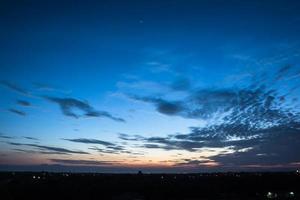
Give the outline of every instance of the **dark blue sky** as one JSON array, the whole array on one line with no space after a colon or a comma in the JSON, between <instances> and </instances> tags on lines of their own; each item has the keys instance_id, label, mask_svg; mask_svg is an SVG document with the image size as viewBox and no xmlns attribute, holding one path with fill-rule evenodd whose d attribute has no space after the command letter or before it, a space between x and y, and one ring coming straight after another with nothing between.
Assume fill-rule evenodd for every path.
<instances>
[{"instance_id":1,"label":"dark blue sky","mask_svg":"<svg viewBox=\"0 0 300 200\"><path fill-rule=\"evenodd\" d=\"M299 64L300 48L300 3L296 1L207 1L203 0L127 1L1 1L0 14L0 115L0 170L32 166L36 169L43 169L44 164L57 164L70 167L97 168L101 170L123 171L140 168L171 171L258 170L294 169L299 167L300 124L299 101L300 68Z\"/></svg>"}]
</instances>

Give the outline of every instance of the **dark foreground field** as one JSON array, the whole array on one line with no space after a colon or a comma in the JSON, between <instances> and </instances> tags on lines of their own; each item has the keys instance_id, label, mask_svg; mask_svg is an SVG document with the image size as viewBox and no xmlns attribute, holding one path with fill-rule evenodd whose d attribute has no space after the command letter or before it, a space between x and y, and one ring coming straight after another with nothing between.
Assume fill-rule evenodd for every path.
<instances>
[{"instance_id":1,"label":"dark foreground field","mask_svg":"<svg viewBox=\"0 0 300 200\"><path fill-rule=\"evenodd\" d=\"M2 172L0 175L0 200L21 199L26 199L30 200L39 199L67 199L65 200L77 199L132 200L163 200L161 199L176 200L209 199L235 199L239 200L246 199L300 199L300 175L296 173L226 173L204 174L93 174L75 173L77 174L65 173L48 173L44 172L40 173L26 172L27 173Z\"/></svg>"}]
</instances>

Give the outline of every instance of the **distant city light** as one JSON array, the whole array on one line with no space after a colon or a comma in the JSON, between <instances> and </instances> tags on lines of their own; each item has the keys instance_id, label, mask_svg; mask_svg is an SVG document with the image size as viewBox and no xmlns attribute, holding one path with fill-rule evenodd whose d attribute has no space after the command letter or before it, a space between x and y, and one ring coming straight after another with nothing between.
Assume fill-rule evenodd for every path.
<instances>
[{"instance_id":1,"label":"distant city light","mask_svg":"<svg viewBox=\"0 0 300 200\"><path fill-rule=\"evenodd\" d=\"M268 199L273 199L277 198L277 194L276 193L268 192L266 196L267 196Z\"/></svg>"},{"instance_id":2,"label":"distant city light","mask_svg":"<svg viewBox=\"0 0 300 200\"><path fill-rule=\"evenodd\" d=\"M295 195L294 192L289 192L289 196L292 197L296 196Z\"/></svg>"}]
</instances>

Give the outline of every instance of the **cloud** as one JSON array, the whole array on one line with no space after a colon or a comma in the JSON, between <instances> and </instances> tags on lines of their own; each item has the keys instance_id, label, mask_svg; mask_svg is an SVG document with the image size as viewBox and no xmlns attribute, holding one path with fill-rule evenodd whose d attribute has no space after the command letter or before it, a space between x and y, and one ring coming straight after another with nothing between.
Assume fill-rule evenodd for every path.
<instances>
[{"instance_id":1,"label":"cloud","mask_svg":"<svg viewBox=\"0 0 300 200\"><path fill-rule=\"evenodd\" d=\"M8 144L16 146L27 146L36 148L40 150L45 150L58 154L89 154L88 152L73 150L66 149L64 148L48 146L35 144L28 144L12 142L8 142Z\"/></svg>"},{"instance_id":2,"label":"cloud","mask_svg":"<svg viewBox=\"0 0 300 200\"><path fill-rule=\"evenodd\" d=\"M0 138L7 139L14 139L15 137L8 136L2 133L0 133Z\"/></svg>"},{"instance_id":3,"label":"cloud","mask_svg":"<svg viewBox=\"0 0 300 200\"><path fill-rule=\"evenodd\" d=\"M109 113L105 111L89 111L91 112L87 112L85 115L89 117L105 117L113 120L119 122L126 122L123 118L115 117L113 116Z\"/></svg>"},{"instance_id":4,"label":"cloud","mask_svg":"<svg viewBox=\"0 0 300 200\"><path fill-rule=\"evenodd\" d=\"M218 166L219 164L219 163L212 161L214 160L205 159L201 160L193 159L183 159L183 160L175 164L175 166L190 167L207 166L207 167Z\"/></svg>"},{"instance_id":5,"label":"cloud","mask_svg":"<svg viewBox=\"0 0 300 200\"><path fill-rule=\"evenodd\" d=\"M46 151L41 151L29 150L25 149L15 148L16 149L12 149L12 150L25 153L30 153L30 154L34 153L34 154L38 153L36 154L45 154L54 155L52 154L59 155L68 155L68 154L64 152L60 152Z\"/></svg>"},{"instance_id":6,"label":"cloud","mask_svg":"<svg viewBox=\"0 0 300 200\"><path fill-rule=\"evenodd\" d=\"M132 153L126 150L125 151L125 147L105 141L94 139L83 138L80 138L76 139L62 139L65 140L73 142L88 144L98 144L103 146L103 148L95 147L91 147L88 149L99 151L97 152L104 153L114 154L127 153Z\"/></svg>"},{"instance_id":7,"label":"cloud","mask_svg":"<svg viewBox=\"0 0 300 200\"><path fill-rule=\"evenodd\" d=\"M130 90L137 91L146 91L150 92L165 91L169 90L169 89L166 85L159 83L151 81L141 80L136 80L132 81L121 81L117 82L116 86L120 89L126 90L126 91Z\"/></svg>"},{"instance_id":8,"label":"cloud","mask_svg":"<svg viewBox=\"0 0 300 200\"><path fill-rule=\"evenodd\" d=\"M174 73L172 69L171 65L165 63L159 62L147 62L149 63L145 63L150 67L149 70L153 73L163 73L165 72L170 73Z\"/></svg>"},{"instance_id":9,"label":"cloud","mask_svg":"<svg viewBox=\"0 0 300 200\"><path fill-rule=\"evenodd\" d=\"M7 142L7 144L17 146L21 146L25 145L25 144L14 142Z\"/></svg>"},{"instance_id":10,"label":"cloud","mask_svg":"<svg viewBox=\"0 0 300 200\"><path fill-rule=\"evenodd\" d=\"M27 107L32 105L31 104L31 103L27 101L23 100L17 100L17 104L23 106Z\"/></svg>"},{"instance_id":11,"label":"cloud","mask_svg":"<svg viewBox=\"0 0 300 200\"><path fill-rule=\"evenodd\" d=\"M77 118L84 116L89 117L105 117L113 120L119 122L125 122L125 120L121 118L115 117L109 113L105 111L98 111L93 108L88 102L72 98L60 98L56 97L44 96L44 98L59 105L62 112L65 116L67 116ZM83 112L83 115L78 114L74 112L74 109L77 109Z\"/></svg>"},{"instance_id":12,"label":"cloud","mask_svg":"<svg viewBox=\"0 0 300 200\"><path fill-rule=\"evenodd\" d=\"M25 153L38 153L36 151L23 149L16 148L12 149L12 150Z\"/></svg>"},{"instance_id":13,"label":"cloud","mask_svg":"<svg viewBox=\"0 0 300 200\"><path fill-rule=\"evenodd\" d=\"M274 83L274 78L271 76L267 77L265 73L253 75L252 81L233 87L205 88L188 90L188 95L179 100L169 100L165 98L154 96L149 96L127 95L132 99L149 103L154 105L157 111L163 114L170 115L175 115L187 118L200 119L206 120L218 116L224 117L230 113L230 118L234 119L234 116L241 118L259 121L260 120L266 121L267 120L271 123L272 119L283 117L283 112L285 115L284 120L288 116L287 112L289 112L287 106L288 100L299 89L300 85L292 81L285 93L279 90L278 86L282 85L282 78L291 76L288 72L298 73L289 65L285 65L278 70L274 75L276 80ZM292 103L297 103L299 104L297 100Z\"/></svg>"},{"instance_id":14,"label":"cloud","mask_svg":"<svg viewBox=\"0 0 300 200\"><path fill-rule=\"evenodd\" d=\"M22 116L26 116L26 113L22 111L15 109L12 108L7 110L10 111L12 113Z\"/></svg>"},{"instance_id":15,"label":"cloud","mask_svg":"<svg viewBox=\"0 0 300 200\"><path fill-rule=\"evenodd\" d=\"M239 166L256 165L275 165L279 164L286 165L293 163L299 162L300 158L299 157L300 150L299 152L300 138L300 124L295 124L290 128L284 126L275 128L272 128L275 130L270 130L269 135L264 138L264 140L257 141L256 143L248 146L253 147L251 150L245 152L241 151L238 151L233 154L223 155L218 155L210 158L225 165L235 165Z\"/></svg>"},{"instance_id":16,"label":"cloud","mask_svg":"<svg viewBox=\"0 0 300 200\"><path fill-rule=\"evenodd\" d=\"M144 139L144 137L139 135L133 135L133 136L123 133L119 133L119 138L123 140L132 141L139 141Z\"/></svg>"},{"instance_id":17,"label":"cloud","mask_svg":"<svg viewBox=\"0 0 300 200\"><path fill-rule=\"evenodd\" d=\"M62 164L80 165L109 165L113 164L116 162L108 161L104 161L88 160L77 160L61 159L50 159L50 161L55 163Z\"/></svg>"},{"instance_id":18,"label":"cloud","mask_svg":"<svg viewBox=\"0 0 300 200\"><path fill-rule=\"evenodd\" d=\"M294 70L291 66L287 65L276 71L272 76L260 74L253 77L253 82L232 87L206 88L188 90L189 95L180 100L173 101L153 96L141 97L133 94L129 98L153 104L158 112L167 115L177 115L185 118L200 119L205 121L205 125L197 127L190 127L189 133L183 133L171 134L165 137L144 137L137 135L120 134L119 138L123 140L141 142L140 147L152 149L153 148L171 151L174 150L182 150L192 152L199 152L204 148L229 148L232 150L228 153L222 153L209 157L210 161L207 164L217 163L224 166L256 166L261 164L267 166L278 164L285 165L299 162L299 152L297 147L300 145L300 115L298 99L295 99L296 91L298 92L299 86L294 82L290 84L283 84L288 87L282 90L278 86L282 85L282 81L289 81L286 78L293 74ZM198 158L187 162L194 164L200 164ZM166 107L169 109L160 109L165 105L172 105Z\"/></svg>"},{"instance_id":19,"label":"cloud","mask_svg":"<svg viewBox=\"0 0 300 200\"><path fill-rule=\"evenodd\" d=\"M62 89L62 88L54 86L49 84L41 83L34 83L32 84L36 87L35 88L41 91L45 91L58 92L66 94L70 94L71 92L72 91Z\"/></svg>"},{"instance_id":20,"label":"cloud","mask_svg":"<svg viewBox=\"0 0 300 200\"><path fill-rule=\"evenodd\" d=\"M184 108L182 104L182 102L176 101L168 101L160 98L152 97L142 97L131 95L130 97L135 100L141 101L154 104L156 108L157 111L163 114L170 115L176 115L184 110Z\"/></svg>"},{"instance_id":21,"label":"cloud","mask_svg":"<svg viewBox=\"0 0 300 200\"><path fill-rule=\"evenodd\" d=\"M46 146L42 145L32 144L27 144L27 146L30 146L35 147L41 149L49 150L55 152L65 153L76 154L89 154L88 152L80 151L71 150L63 148L57 147Z\"/></svg>"},{"instance_id":22,"label":"cloud","mask_svg":"<svg viewBox=\"0 0 300 200\"><path fill-rule=\"evenodd\" d=\"M285 78L285 75L289 72L292 67L291 65L285 65L281 67L278 71L276 76L276 80L279 80L283 78L284 76Z\"/></svg>"},{"instance_id":23,"label":"cloud","mask_svg":"<svg viewBox=\"0 0 300 200\"><path fill-rule=\"evenodd\" d=\"M109 142L104 141L95 139L81 138L77 138L79 139L62 139L64 140L74 142L80 143L91 144L98 144L106 146L114 146L114 144Z\"/></svg>"},{"instance_id":24,"label":"cloud","mask_svg":"<svg viewBox=\"0 0 300 200\"><path fill-rule=\"evenodd\" d=\"M117 150L117 151L112 149L102 148L97 147L93 146L95 147L91 147L88 149L96 151L100 153L111 154L120 154L121 152Z\"/></svg>"},{"instance_id":25,"label":"cloud","mask_svg":"<svg viewBox=\"0 0 300 200\"><path fill-rule=\"evenodd\" d=\"M1 82L0 80L0 84L11 90L19 93L23 95L26 95L27 96L31 94L25 89L15 84L8 81L2 80Z\"/></svg>"},{"instance_id":26,"label":"cloud","mask_svg":"<svg viewBox=\"0 0 300 200\"><path fill-rule=\"evenodd\" d=\"M23 136L23 138L30 140L37 140L35 141L39 140L39 139L32 137L26 136Z\"/></svg>"},{"instance_id":27,"label":"cloud","mask_svg":"<svg viewBox=\"0 0 300 200\"><path fill-rule=\"evenodd\" d=\"M144 153L140 152L136 152L130 151L125 149L125 147L116 145L114 146L108 146L104 148L100 148L95 146L88 148L91 150L98 151L96 152L107 154L123 154L140 155L144 155Z\"/></svg>"}]
</instances>

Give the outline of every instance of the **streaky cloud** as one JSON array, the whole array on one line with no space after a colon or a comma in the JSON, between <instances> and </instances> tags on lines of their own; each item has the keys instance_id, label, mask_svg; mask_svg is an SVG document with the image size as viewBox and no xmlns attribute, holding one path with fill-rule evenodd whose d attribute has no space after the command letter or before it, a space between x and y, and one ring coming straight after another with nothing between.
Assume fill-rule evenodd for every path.
<instances>
[{"instance_id":1,"label":"streaky cloud","mask_svg":"<svg viewBox=\"0 0 300 200\"><path fill-rule=\"evenodd\" d=\"M29 140L33 140L38 141L39 139L34 137L24 136L22 137Z\"/></svg>"},{"instance_id":2,"label":"streaky cloud","mask_svg":"<svg viewBox=\"0 0 300 200\"><path fill-rule=\"evenodd\" d=\"M43 151L29 150L25 149L15 148L11 150L13 150L19 152L27 153L32 154L41 154L56 155L68 155L68 153L62 152L45 151Z\"/></svg>"},{"instance_id":3,"label":"streaky cloud","mask_svg":"<svg viewBox=\"0 0 300 200\"><path fill-rule=\"evenodd\" d=\"M126 150L124 146L119 145L109 142L96 139L82 138L78 138L76 139L62 139L64 140L72 142L88 144L97 144L103 146L102 148L96 147L90 147L89 149L97 151L101 153L113 154L128 153L133 153L131 152Z\"/></svg>"},{"instance_id":4,"label":"streaky cloud","mask_svg":"<svg viewBox=\"0 0 300 200\"><path fill-rule=\"evenodd\" d=\"M15 137L9 136L2 133L0 133L0 138L7 139L15 139Z\"/></svg>"},{"instance_id":5,"label":"streaky cloud","mask_svg":"<svg viewBox=\"0 0 300 200\"><path fill-rule=\"evenodd\" d=\"M121 118L115 117L109 113L105 111L98 111L93 108L87 101L82 101L77 99L71 98L61 98L57 97L43 96L43 98L44 98L59 105L62 112L65 116L67 116L77 118L85 116L90 117L105 117L113 120L119 122L125 122L125 120ZM75 113L73 110L75 108L80 110L84 113L83 116Z\"/></svg>"},{"instance_id":6,"label":"streaky cloud","mask_svg":"<svg viewBox=\"0 0 300 200\"><path fill-rule=\"evenodd\" d=\"M26 116L27 114L25 112L12 108L8 109L9 112L22 116Z\"/></svg>"},{"instance_id":7,"label":"streaky cloud","mask_svg":"<svg viewBox=\"0 0 300 200\"><path fill-rule=\"evenodd\" d=\"M36 89L42 91L57 92L66 94L70 94L71 92L72 91L61 89L63 88L58 87L48 84L44 83L34 82L33 84Z\"/></svg>"},{"instance_id":8,"label":"streaky cloud","mask_svg":"<svg viewBox=\"0 0 300 200\"><path fill-rule=\"evenodd\" d=\"M64 164L79 165L101 165L99 166L104 165L111 165L115 163L116 162L110 161L105 161L89 160L78 160L62 159L48 159L52 162L60 164Z\"/></svg>"},{"instance_id":9,"label":"streaky cloud","mask_svg":"<svg viewBox=\"0 0 300 200\"><path fill-rule=\"evenodd\" d=\"M50 151L54 153L63 154L63 153L66 154L89 154L88 152L73 150L71 150L59 147L46 146L44 145L25 143L8 142L7 142L8 144L16 146L27 146L37 148L37 149Z\"/></svg>"},{"instance_id":10,"label":"streaky cloud","mask_svg":"<svg viewBox=\"0 0 300 200\"><path fill-rule=\"evenodd\" d=\"M23 106L27 107L31 106L31 103L27 101L23 100L17 100L17 104Z\"/></svg>"},{"instance_id":11,"label":"streaky cloud","mask_svg":"<svg viewBox=\"0 0 300 200\"><path fill-rule=\"evenodd\" d=\"M114 144L110 142L100 140L96 139L80 138L76 138L78 139L62 139L64 140L72 142L80 143L91 144L98 144L106 146L114 146Z\"/></svg>"},{"instance_id":12,"label":"streaky cloud","mask_svg":"<svg viewBox=\"0 0 300 200\"><path fill-rule=\"evenodd\" d=\"M278 71L275 79L277 80L277 81L282 79L282 78L286 76L287 73L291 70L292 66L288 64L289 65L285 65L281 67Z\"/></svg>"},{"instance_id":13,"label":"streaky cloud","mask_svg":"<svg viewBox=\"0 0 300 200\"><path fill-rule=\"evenodd\" d=\"M5 80L1 80L0 83L3 86L11 90L19 93L23 95L26 95L27 96L31 94L25 89L15 84Z\"/></svg>"}]
</instances>

